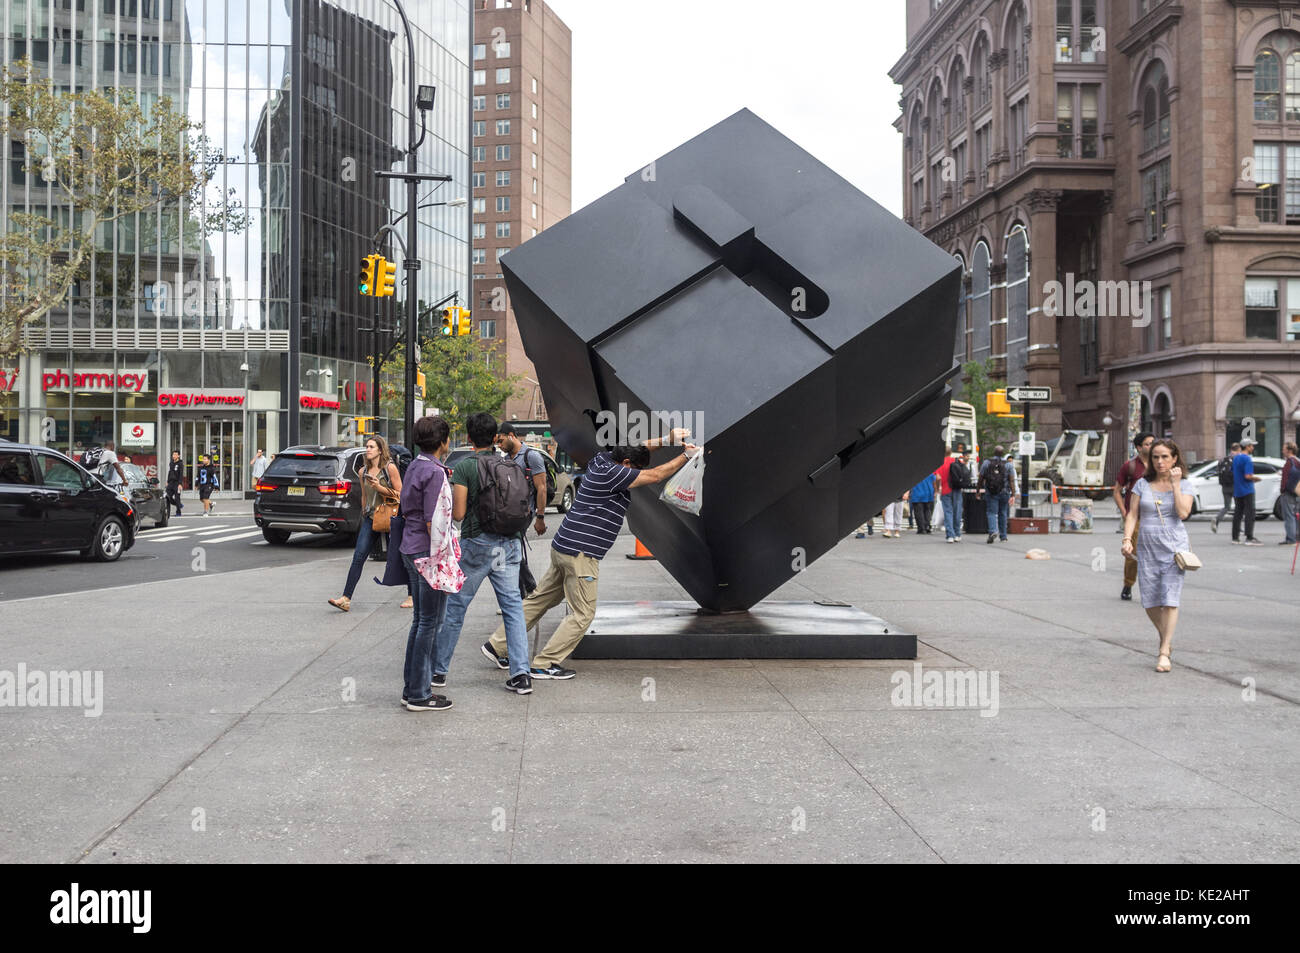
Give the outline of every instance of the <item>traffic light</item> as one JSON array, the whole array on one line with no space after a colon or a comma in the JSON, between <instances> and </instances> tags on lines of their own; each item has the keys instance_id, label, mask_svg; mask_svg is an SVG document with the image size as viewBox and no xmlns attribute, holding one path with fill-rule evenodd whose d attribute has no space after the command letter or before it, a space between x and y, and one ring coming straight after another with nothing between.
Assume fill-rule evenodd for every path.
<instances>
[{"instance_id":1,"label":"traffic light","mask_svg":"<svg viewBox=\"0 0 1300 953\"><path fill-rule=\"evenodd\" d=\"M376 275L377 285L375 293L376 297L392 296L395 292L395 284L396 264L378 256L378 270Z\"/></svg>"},{"instance_id":2,"label":"traffic light","mask_svg":"<svg viewBox=\"0 0 1300 953\"><path fill-rule=\"evenodd\" d=\"M455 313L457 309L449 307L441 310L441 334L451 336L455 325Z\"/></svg>"},{"instance_id":3,"label":"traffic light","mask_svg":"<svg viewBox=\"0 0 1300 953\"><path fill-rule=\"evenodd\" d=\"M354 418L355 422L355 431L358 436L373 435L373 423L375 418L371 417L360 416Z\"/></svg>"},{"instance_id":4,"label":"traffic light","mask_svg":"<svg viewBox=\"0 0 1300 953\"><path fill-rule=\"evenodd\" d=\"M456 309L458 314L457 335L469 335L471 332L471 313L469 309L461 308Z\"/></svg>"},{"instance_id":5,"label":"traffic light","mask_svg":"<svg viewBox=\"0 0 1300 953\"><path fill-rule=\"evenodd\" d=\"M371 254L362 259L360 275L358 281L358 292L364 296L376 296L376 272L378 261L382 261L382 256Z\"/></svg>"},{"instance_id":6,"label":"traffic light","mask_svg":"<svg viewBox=\"0 0 1300 953\"><path fill-rule=\"evenodd\" d=\"M415 397L419 400L423 400L425 396L426 378L425 374L421 371L417 370L416 374Z\"/></svg>"},{"instance_id":7,"label":"traffic light","mask_svg":"<svg viewBox=\"0 0 1300 953\"><path fill-rule=\"evenodd\" d=\"M451 306L441 310L441 333L450 336L462 336L471 334L471 313L469 309Z\"/></svg>"},{"instance_id":8,"label":"traffic light","mask_svg":"<svg viewBox=\"0 0 1300 953\"><path fill-rule=\"evenodd\" d=\"M1000 389L992 392L986 392L986 413L991 415L995 414L1000 415L1010 415L1011 412L1005 389Z\"/></svg>"}]
</instances>

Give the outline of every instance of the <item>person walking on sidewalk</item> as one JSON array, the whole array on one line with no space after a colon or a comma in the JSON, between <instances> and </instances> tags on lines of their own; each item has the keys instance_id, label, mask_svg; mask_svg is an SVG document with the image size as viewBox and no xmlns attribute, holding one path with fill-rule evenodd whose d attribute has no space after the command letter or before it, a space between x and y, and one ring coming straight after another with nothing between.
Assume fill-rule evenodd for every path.
<instances>
[{"instance_id":1,"label":"person walking on sidewalk","mask_svg":"<svg viewBox=\"0 0 1300 953\"><path fill-rule=\"evenodd\" d=\"M551 565L533 593L523 602L523 625L529 629L551 608L565 600L569 611L548 641L533 659L530 671L532 678L561 680L573 678L577 673L560 665L575 650L594 618L597 600L597 585L601 561L613 544L625 518L633 488L658 484L676 473L699 449L687 443L681 455L650 469L650 450L683 443L690 434L685 428L676 428L665 438L653 438L640 446L621 446L597 453L587 464L585 474L572 505L551 542ZM502 669L514 665L514 646L509 639L508 626L501 624L481 647L482 654Z\"/></svg>"},{"instance_id":2,"label":"person walking on sidewalk","mask_svg":"<svg viewBox=\"0 0 1300 953\"><path fill-rule=\"evenodd\" d=\"M367 438L362 459L358 461L358 474L361 483L363 512L355 542L352 560L346 579L342 596L327 600L329 604L345 612L350 611L350 600L355 591L368 556L380 532L374 529L373 522L380 505L399 500L403 485L397 465L393 462L385 437L376 435Z\"/></svg>"},{"instance_id":3,"label":"person walking on sidewalk","mask_svg":"<svg viewBox=\"0 0 1300 953\"><path fill-rule=\"evenodd\" d=\"M184 474L184 465L179 451L173 449L167 473L167 481L166 502L168 507L175 506L175 516L179 517L182 513L183 507L181 497L181 486Z\"/></svg>"},{"instance_id":4,"label":"person walking on sidewalk","mask_svg":"<svg viewBox=\"0 0 1300 953\"><path fill-rule=\"evenodd\" d=\"M406 478L401 490L399 508L404 515L402 537L393 543L400 552L413 595L413 616L408 635L404 664L402 704L410 711L444 711L454 706L450 699L432 690L439 682L433 678L433 661L437 632L445 618L449 592L433 585L417 567L416 560L429 559L435 552L446 556L455 552L452 493L449 487L450 473L442 463L449 450L450 427L442 417L429 415L418 419L412 429L412 438L419 452L407 467ZM461 579L451 566L434 567L431 577L452 588Z\"/></svg>"},{"instance_id":5,"label":"person walking on sidewalk","mask_svg":"<svg viewBox=\"0 0 1300 953\"><path fill-rule=\"evenodd\" d=\"M1280 493L1279 498L1285 538L1280 545L1294 545L1300 537L1300 528L1297 517L1300 513L1300 496L1297 492L1300 488L1300 458L1296 442L1287 442L1283 448L1285 462L1280 479Z\"/></svg>"},{"instance_id":6,"label":"person walking on sidewalk","mask_svg":"<svg viewBox=\"0 0 1300 953\"><path fill-rule=\"evenodd\" d=\"M1149 465L1150 450L1156 440L1153 434L1144 431L1136 434L1133 440L1135 455L1122 465L1112 491L1114 500L1123 520L1127 516L1130 506L1132 489L1136 482L1144 476ZM1138 566L1135 557L1126 556L1125 560L1123 585L1120 596L1121 600L1132 600L1132 586L1137 582Z\"/></svg>"},{"instance_id":7,"label":"person walking on sidewalk","mask_svg":"<svg viewBox=\"0 0 1300 953\"><path fill-rule=\"evenodd\" d=\"M1251 438L1241 440L1241 452L1233 459L1234 487L1234 506L1232 530L1232 543L1237 544L1243 543L1240 537L1243 520L1245 524L1245 545L1262 545L1261 541L1254 537L1255 507L1256 497L1254 484L1261 480L1254 472L1252 454L1255 444Z\"/></svg>"},{"instance_id":8,"label":"person walking on sidewalk","mask_svg":"<svg viewBox=\"0 0 1300 953\"><path fill-rule=\"evenodd\" d=\"M1179 568L1175 556L1191 550L1184 522L1191 513L1194 495L1190 480L1186 480L1179 448L1172 440L1155 440L1150 447L1146 474L1135 482L1132 488L1133 504L1127 510L1121 549L1126 559L1137 554L1142 604L1157 631L1159 644L1156 672L1171 671L1171 645L1176 625L1185 571Z\"/></svg>"},{"instance_id":9,"label":"person walking on sidewalk","mask_svg":"<svg viewBox=\"0 0 1300 953\"><path fill-rule=\"evenodd\" d=\"M947 457L936 473L940 483L940 501L942 509L946 539L951 542L961 541L962 502L962 490L969 475L959 453Z\"/></svg>"},{"instance_id":10,"label":"person walking on sidewalk","mask_svg":"<svg viewBox=\"0 0 1300 953\"><path fill-rule=\"evenodd\" d=\"M931 472L905 494L905 498L910 502L911 511L915 519L917 534L930 534L932 527L933 508L936 489L937 476Z\"/></svg>"},{"instance_id":11,"label":"person walking on sidewalk","mask_svg":"<svg viewBox=\"0 0 1300 953\"><path fill-rule=\"evenodd\" d=\"M987 543L992 544L996 539L1006 541L1007 537L1010 502L1014 494L1014 469L1004 457L1005 451L1003 446L999 445L994 448L993 456L982 464L977 482L977 497L986 493L986 511L988 527Z\"/></svg>"},{"instance_id":12,"label":"person walking on sidewalk","mask_svg":"<svg viewBox=\"0 0 1300 953\"><path fill-rule=\"evenodd\" d=\"M214 466L207 455L200 455L197 478L200 499L204 509L204 516L210 516L216 508L210 497L213 492L220 489L218 467Z\"/></svg>"},{"instance_id":13,"label":"person walking on sidewalk","mask_svg":"<svg viewBox=\"0 0 1300 953\"><path fill-rule=\"evenodd\" d=\"M1237 442L1232 442L1229 453L1221 459L1217 468L1217 475L1221 490L1223 501L1222 509L1212 520L1210 526L1212 532L1217 533L1220 521L1226 517L1232 510L1234 501L1234 485L1233 462L1235 458L1241 451L1241 445Z\"/></svg>"},{"instance_id":14,"label":"person walking on sidewalk","mask_svg":"<svg viewBox=\"0 0 1300 953\"><path fill-rule=\"evenodd\" d=\"M467 578L462 588L448 599L445 619L438 629L435 644L433 678L435 687L446 684L449 668L469 606L484 579L490 580L502 617L507 638L509 679L504 688L522 696L532 691L528 660L528 646L519 582L522 547L521 536L529 521L527 482L520 468L497 452L495 442L499 423L490 413L475 413L468 418L466 428L475 452L459 461L452 471L453 517L461 521L461 568ZM509 512L501 509L503 500L509 504Z\"/></svg>"}]
</instances>

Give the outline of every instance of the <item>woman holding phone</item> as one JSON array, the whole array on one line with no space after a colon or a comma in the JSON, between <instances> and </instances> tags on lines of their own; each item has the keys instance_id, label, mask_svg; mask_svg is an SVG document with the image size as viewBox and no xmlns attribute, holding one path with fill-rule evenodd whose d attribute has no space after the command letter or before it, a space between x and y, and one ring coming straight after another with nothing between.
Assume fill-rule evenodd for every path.
<instances>
[{"instance_id":1,"label":"woman holding phone","mask_svg":"<svg viewBox=\"0 0 1300 953\"><path fill-rule=\"evenodd\" d=\"M358 476L362 485L363 507L362 521L357 536L353 557L342 596L328 600L329 604L345 612L350 611L350 601L375 540L375 532L371 523L380 502L393 502L399 498L402 484L398 467L392 460L385 438L377 435L367 438L364 455L358 466Z\"/></svg>"},{"instance_id":2,"label":"woman holding phone","mask_svg":"<svg viewBox=\"0 0 1300 953\"><path fill-rule=\"evenodd\" d=\"M1185 477L1179 448L1172 440L1164 439L1153 443L1150 450L1150 468L1132 487L1132 497L1138 501L1137 507L1130 504L1125 520L1122 553L1128 558L1136 553L1139 587L1143 606L1156 629L1160 640L1156 671L1163 673L1171 671L1171 643L1178 617L1178 610L1185 573L1177 564L1176 554L1189 552L1190 546L1184 522L1190 515L1194 499L1191 483Z\"/></svg>"}]
</instances>

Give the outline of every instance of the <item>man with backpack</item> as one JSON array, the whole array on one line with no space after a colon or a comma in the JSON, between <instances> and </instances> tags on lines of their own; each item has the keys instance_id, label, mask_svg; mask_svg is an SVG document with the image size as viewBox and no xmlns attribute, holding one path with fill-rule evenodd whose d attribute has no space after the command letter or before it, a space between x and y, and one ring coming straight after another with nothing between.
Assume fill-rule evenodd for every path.
<instances>
[{"instance_id":1,"label":"man with backpack","mask_svg":"<svg viewBox=\"0 0 1300 953\"><path fill-rule=\"evenodd\" d=\"M445 686L450 663L458 641L467 609L484 579L490 580L503 616L510 676L505 689L520 695L532 693L527 640L519 583L522 548L521 536L531 521L529 485L522 470L513 461L497 453L494 445L498 428L497 420L488 413L475 413L468 418L465 429L476 452L458 461L452 472L453 518L461 521L461 569L466 578L462 590L449 596L444 620L435 636L433 686Z\"/></svg>"},{"instance_id":2,"label":"man with backpack","mask_svg":"<svg viewBox=\"0 0 1300 953\"><path fill-rule=\"evenodd\" d=\"M962 458L964 451L948 456L937 472L941 485L940 501L944 518L945 534L948 541L958 543L961 539L961 531L963 504L962 492L970 477Z\"/></svg>"},{"instance_id":3,"label":"man with backpack","mask_svg":"<svg viewBox=\"0 0 1300 953\"><path fill-rule=\"evenodd\" d=\"M1130 507L1132 490L1137 481L1143 477L1150 465L1150 452L1155 440L1154 433L1143 431L1133 437L1134 456L1122 465L1112 490L1114 500L1121 515L1121 527ZM1125 556L1124 580L1120 598L1128 602L1132 597L1132 587L1137 582L1137 569L1136 552L1132 555ZM1136 540L1136 528L1132 539Z\"/></svg>"},{"instance_id":4,"label":"man with backpack","mask_svg":"<svg viewBox=\"0 0 1300 953\"><path fill-rule=\"evenodd\" d=\"M197 473L197 482L200 499L204 510L204 516L210 516L215 509L211 496L214 491L220 489L219 482L218 467L214 466L209 456L201 454L199 458L199 467Z\"/></svg>"},{"instance_id":5,"label":"man with backpack","mask_svg":"<svg viewBox=\"0 0 1300 953\"><path fill-rule=\"evenodd\" d=\"M987 543L992 544L996 539L1007 541L1010 501L1014 494L1014 470L1004 457L1005 449L1000 445L995 447L992 457L983 463L980 470L977 487L977 495L987 493L986 506L988 529Z\"/></svg>"},{"instance_id":6,"label":"man with backpack","mask_svg":"<svg viewBox=\"0 0 1300 953\"><path fill-rule=\"evenodd\" d=\"M1244 437L1241 441L1241 452L1233 459L1234 489L1234 505L1232 529L1232 543L1253 546L1263 545L1254 536L1254 529L1256 502L1256 492L1254 484L1260 482L1260 477L1254 473L1253 460L1254 441ZM1240 538L1243 519L1245 524L1245 540Z\"/></svg>"},{"instance_id":7,"label":"man with backpack","mask_svg":"<svg viewBox=\"0 0 1300 953\"><path fill-rule=\"evenodd\" d=\"M83 455L80 462L83 467L95 475L110 489L118 490L126 486L127 478L115 451L115 443L110 439L101 446L95 446L87 450Z\"/></svg>"},{"instance_id":8,"label":"man with backpack","mask_svg":"<svg viewBox=\"0 0 1300 953\"><path fill-rule=\"evenodd\" d=\"M548 475L544 458L537 450L526 446L518 436L512 422L504 421L499 426L497 444L507 457L523 470L530 485L530 501L535 519L534 528L539 536L544 535L546 531L544 514L548 492Z\"/></svg>"},{"instance_id":9,"label":"man with backpack","mask_svg":"<svg viewBox=\"0 0 1300 953\"><path fill-rule=\"evenodd\" d=\"M1223 501L1222 509L1212 520L1210 525L1212 532L1217 532L1220 521L1228 516L1233 507L1234 497L1234 485L1233 462L1235 458L1241 451L1240 443L1235 442L1231 444L1229 454L1223 457L1219 462L1216 473L1221 489Z\"/></svg>"},{"instance_id":10,"label":"man with backpack","mask_svg":"<svg viewBox=\"0 0 1300 953\"><path fill-rule=\"evenodd\" d=\"M1298 537L1297 514L1300 509L1300 469L1300 458L1296 442L1287 442L1282 449L1285 461L1280 480L1280 507L1286 536L1281 545L1295 545Z\"/></svg>"}]
</instances>

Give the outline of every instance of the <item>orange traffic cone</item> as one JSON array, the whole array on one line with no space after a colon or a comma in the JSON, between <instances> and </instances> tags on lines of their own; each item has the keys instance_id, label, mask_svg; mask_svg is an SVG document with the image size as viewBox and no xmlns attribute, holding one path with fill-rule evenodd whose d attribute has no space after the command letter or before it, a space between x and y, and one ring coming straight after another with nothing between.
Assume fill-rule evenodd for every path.
<instances>
[{"instance_id":1,"label":"orange traffic cone","mask_svg":"<svg viewBox=\"0 0 1300 953\"><path fill-rule=\"evenodd\" d=\"M1051 504L1058 504L1057 488L1056 484L1052 482L1051 487Z\"/></svg>"},{"instance_id":2,"label":"orange traffic cone","mask_svg":"<svg viewBox=\"0 0 1300 953\"><path fill-rule=\"evenodd\" d=\"M627 554L626 558L640 560L652 560L656 558L653 555L643 543L638 538L634 537L635 546L635 550L634 554Z\"/></svg>"}]
</instances>

